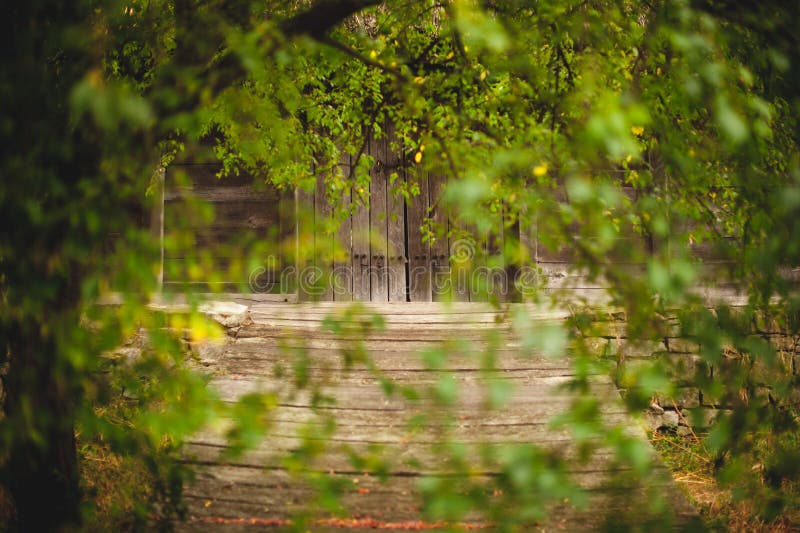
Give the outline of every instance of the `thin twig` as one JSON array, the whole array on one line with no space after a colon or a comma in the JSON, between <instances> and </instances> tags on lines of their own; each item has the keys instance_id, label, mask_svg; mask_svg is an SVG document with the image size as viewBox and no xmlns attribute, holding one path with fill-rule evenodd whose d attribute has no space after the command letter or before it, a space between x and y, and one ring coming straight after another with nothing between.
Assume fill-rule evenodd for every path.
<instances>
[{"instance_id":1,"label":"thin twig","mask_svg":"<svg viewBox=\"0 0 800 533\"><path fill-rule=\"evenodd\" d=\"M390 74L406 82L406 78L400 70L386 65L380 62L371 59L365 56L355 49L350 47L343 43L328 36L324 36L319 39L320 43L327 45L340 51L350 56L367 65L378 69L388 74Z\"/></svg>"},{"instance_id":2,"label":"thin twig","mask_svg":"<svg viewBox=\"0 0 800 533\"><path fill-rule=\"evenodd\" d=\"M694 439L699 440L692 427L687 419L682 412L678 407L674 399L672 399L671 402L680 420L684 422L689 429Z\"/></svg>"}]
</instances>

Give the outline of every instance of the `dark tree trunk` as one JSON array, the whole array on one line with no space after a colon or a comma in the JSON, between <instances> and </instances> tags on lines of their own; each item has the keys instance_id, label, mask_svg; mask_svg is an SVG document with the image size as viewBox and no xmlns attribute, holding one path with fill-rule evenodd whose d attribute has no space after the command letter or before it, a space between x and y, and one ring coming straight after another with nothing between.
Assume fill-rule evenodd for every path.
<instances>
[{"instance_id":1,"label":"dark tree trunk","mask_svg":"<svg viewBox=\"0 0 800 533\"><path fill-rule=\"evenodd\" d=\"M3 308L0 314L0 343L9 367L3 379L5 396L3 405L6 452L3 475L16 510L14 526L21 531L56 531L80 528L80 493L74 429L77 392L81 383L62 343L72 328L79 328L78 311L81 264L85 259L74 245L86 241L88 234L70 218L73 206L89 205L78 182L98 169L97 149L74 123L69 105L71 91L93 64L93 51L84 50L75 30L85 24L92 8L86 3L50 1L9 3L0 22L0 41L10 53L0 68L5 83L1 102L4 127L0 135L0 159L4 174L2 226L4 233L0 275ZM35 205L45 214L37 219L25 207Z\"/></svg>"},{"instance_id":2,"label":"dark tree trunk","mask_svg":"<svg viewBox=\"0 0 800 533\"><path fill-rule=\"evenodd\" d=\"M56 347L50 338L36 342L35 331L40 325L26 326L10 343L10 364L5 380L5 413L16 429L7 464L8 485L16 508L15 527L21 531L55 531L80 527L80 491L74 431L75 403L69 371L57 367Z\"/></svg>"},{"instance_id":3,"label":"dark tree trunk","mask_svg":"<svg viewBox=\"0 0 800 533\"><path fill-rule=\"evenodd\" d=\"M117 197L104 198L85 185L112 186L100 166L104 132L96 130L89 117L76 123L70 104L73 88L103 60L103 50L86 47L88 41L77 37L92 30L91 21L99 17L92 2L39 1L35 2L10 2L0 19L0 46L11 53L0 64L0 77L5 82L0 105L3 126L0 131L0 169L4 170L0 217L2 253L0 257L0 351L0 362L8 359L8 371L3 378L5 397L4 444L9 445L2 474L16 506L16 529L28 532L80 529L80 494L74 428L82 376L65 354L58 332L80 327L78 309L81 274L92 271L95 251L103 246L82 246L97 239L98 232L89 221L72 216L79 209L94 209L105 229L120 229L126 221ZM217 42L198 15L197 1L176 1L175 11L177 21L175 67L203 65L218 52ZM347 16L377 2L373 0L320 0L283 27L289 35L305 33L318 36ZM220 80L233 83L245 73L235 61L230 74L214 72ZM184 108L196 98L193 89L182 95ZM46 214L37 219L31 206Z\"/></svg>"}]
</instances>

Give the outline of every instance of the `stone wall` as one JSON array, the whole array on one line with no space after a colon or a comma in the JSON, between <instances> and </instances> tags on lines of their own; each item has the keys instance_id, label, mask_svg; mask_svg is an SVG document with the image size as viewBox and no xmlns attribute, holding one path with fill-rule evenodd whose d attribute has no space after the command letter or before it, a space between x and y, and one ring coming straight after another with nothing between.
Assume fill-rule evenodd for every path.
<instances>
[{"instance_id":1,"label":"stone wall","mask_svg":"<svg viewBox=\"0 0 800 533\"><path fill-rule=\"evenodd\" d=\"M635 341L627 337L627 325L624 313L597 314L591 327L582 332L589 350L610 362L614 372L616 384L624 395L635 385L634 374L644 366L657 364L666 371L672 384L672 394L652 397L643 417L649 429L675 431L681 434L707 429L721 413L728 411L732 406L719 391L733 392L743 402L764 402L800 404L800 334L791 332L774 319L767 320L762 317L752 321L748 337L768 342L776 352L774 364L739 353L730 346L723 346L717 362L713 364L703 357L699 343L681 335L680 326L676 317L668 317L665 329L666 335L647 341ZM789 383L789 394L777 394L775 387L778 382ZM742 382L732 376L744 375L746 386L739 388Z\"/></svg>"}]
</instances>

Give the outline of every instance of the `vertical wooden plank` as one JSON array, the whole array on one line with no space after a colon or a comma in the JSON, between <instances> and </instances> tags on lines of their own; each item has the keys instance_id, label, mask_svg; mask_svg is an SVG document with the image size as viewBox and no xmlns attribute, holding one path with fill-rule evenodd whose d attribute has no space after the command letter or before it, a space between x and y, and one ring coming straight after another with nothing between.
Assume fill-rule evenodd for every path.
<instances>
[{"instance_id":1,"label":"vertical wooden plank","mask_svg":"<svg viewBox=\"0 0 800 533\"><path fill-rule=\"evenodd\" d=\"M466 302L470 301L469 285L471 281L472 265L475 257L476 243L466 222L456 213L451 213L450 226L449 252L451 271L452 300L460 302Z\"/></svg>"},{"instance_id":2,"label":"vertical wooden plank","mask_svg":"<svg viewBox=\"0 0 800 533\"><path fill-rule=\"evenodd\" d=\"M351 301L353 297L353 275L351 221L351 216L345 218L337 217L338 226L336 236L332 278L333 300L338 301ZM339 170L344 176L348 176L350 172L350 154L343 152L340 158ZM349 189L342 198L342 210L348 210L351 199Z\"/></svg>"},{"instance_id":3,"label":"vertical wooden plank","mask_svg":"<svg viewBox=\"0 0 800 533\"><path fill-rule=\"evenodd\" d=\"M408 273L409 299L413 302L430 302L432 299L430 251L430 246L428 242L423 242L422 227L424 222L428 215L429 201L428 173L416 172L406 169L406 178L411 186L413 181L419 186L420 194L411 198L406 204L406 225L408 248Z\"/></svg>"},{"instance_id":4,"label":"vertical wooden plank","mask_svg":"<svg viewBox=\"0 0 800 533\"><path fill-rule=\"evenodd\" d=\"M530 213L525 205L522 210L518 224L521 253L523 260L519 280L521 284L518 288L521 301L528 301L536 297L536 282L538 279L538 274L532 269L536 269L538 264L538 255L537 226L535 216ZM509 280L510 283L515 280Z\"/></svg>"},{"instance_id":5,"label":"vertical wooden plank","mask_svg":"<svg viewBox=\"0 0 800 533\"><path fill-rule=\"evenodd\" d=\"M275 280L278 285L278 291L283 294L295 293L297 289L297 273L295 260L296 256L297 224L295 216L295 191L287 189L280 192L279 203L279 219L278 256L275 266L277 270L275 274Z\"/></svg>"},{"instance_id":6,"label":"vertical wooden plank","mask_svg":"<svg viewBox=\"0 0 800 533\"><path fill-rule=\"evenodd\" d=\"M530 214L527 208L527 205L523 205L520 216L519 229L519 237L526 265L531 266L538 262L537 229L534 215Z\"/></svg>"},{"instance_id":7,"label":"vertical wooden plank","mask_svg":"<svg viewBox=\"0 0 800 533\"><path fill-rule=\"evenodd\" d=\"M521 251L520 234L520 223L518 218L512 221L508 213L507 209L503 209L503 217L502 234L500 237L500 248L502 252L499 259L503 262L497 266L504 270L507 281L507 286L502 293L502 301L519 302L523 300L523 294L524 288L519 287L517 282L523 282L520 278L520 267L524 264L520 262Z\"/></svg>"},{"instance_id":8,"label":"vertical wooden plank","mask_svg":"<svg viewBox=\"0 0 800 533\"><path fill-rule=\"evenodd\" d=\"M462 239L464 249L460 253L468 257L461 259L462 263L466 263L467 272L458 274L463 277L460 283L466 285L458 289L462 293L467 290L469 301L483 302L498 298L498 294L503 292L504 287L503 271L497 267L500 252L498 236L502 234L502 217L495 213L487 213L489 225L489 229L481 232L474 224L461 224L467 233ZM463 279L466 273L467 279ZM460 294L461 299L465 298Z\"/></svg>"},{"instance_id":9,"label":"vertical wooden plank","mask_svg":"<svg viewBox=\"0 0 800 533\"><path fill-rule=\"evenodd\" d=\"M370 301L370 279L369 270L370 266L369 229L369 190L359 190L358 186L354 186L351 195L351 201L356 204L352 219L352 262L353 284L353 300L360 301ZM355 165L356 161L351 162Z\"/></svg>"},{"instance_id":10,"label":"vertical wooden plank","mask_svg":"<svg viewBox=\"0 0 800 533\"><path fill-rule=\"evenodd\" d=\"M186 169L187 165L172 163L165 172L163 199L161 251L161 288L173 289L180 284L179 290L186 291L189 283L186 265L187 255L191 255L193 260L198 247L192 247L188 252L178 245L177 233L186 232L191 224L187 213L187 203L190 197L190 184ZM158 232L158 228L154 226L154 238Z\"/></svg>"},{"instance_id":11,"label":"vertical wooden plank","mask_svg":"<svg viewBox=\"0 0 800 533\"><path fill-rule=\"evenodd\" d=\"M297 296L299 301L309 301L313 299L313 290L316 280L316 272L314 268L313 256L315 248L314 237L314 192L305 190L298 187L296 193L296 210L295 214L296 224L297 244L295 258L295 264L298 271L298 289Z\"/></svg>"},{"instance_id":12,"label":"vertical wooden plank","mask_svg":"<svg viewBox=\"0 0 800 533\"><path fill-rule=\"evenodd\" d=\"M163 290L164 272L164 218L165 188L166 170L163 166L156 169L156 183L154 189L153 201L150 213L150 232L152 237L158 244L159 250L157 275L156 284L156 290L159 294Z\"/></svg>"},{"instance_id":13,"label":"vertical wooden plank","mask_svg":"<svg viewBox=\"0 0 800 533\"><path fill-rule=\"evenodd\" d=\"M489 239L486 246L486 264L489 271L490 278L489 287L489 299L493 301L505 302L511 288L514 283L514 279L509 279L505 267L506 262L505 247L507 232L505 225L505 212L501 210L497 216L497 220L489 234Z\"/></svg>"},{"instance_id":14,"label":"vertical wooden plank","mask_svg":"<svg viewBox=\"0 0 800 533\"><path fill-rule=\"evenodd\" d=\"M398 192L405 179L404 174L402 155L402 149L395 135L394 126L388 118L385 125L386 141L386 159L385 166L387 178L387 257L388 297L389 301L407 301L407 254L406 249L404 199Z\"/></svg>"},{"instance_id":15,"label":"vertical wooden plank","mask_svg":"<svg viewBox=\"0 0 800 533\"><path fill-rule=\"evenodd\" d=\"M333 241L331 207L326 196L325 175L319 174L316 177L316 185L314 193L314 217L314 264L316 268L315 274L321 276L315 288L315 300L328 301L333 301L333 292L331 284L332 261L334 245Z\"/></svg>"},{"instance_id":16,"label":"vertical wooden plank","mask_svg":"<svg viewBox=\"0 0 800 533\"><path fill-rule=\"evenodd\" d=\"M468 288L470 301L488 301L490 292L492 291L493 275L493 271L488 262L490 250L491 231L480 232L475 228L472 233L475 238L475 249L471 267L469 274L469 281Z\"/></svg>"},{"instance_id":17,"label":"vertical wooden plank","mask_svg":"<svg viewBox=\"0 0 800 533\"><path fill-rule=\"evenodd\" d=\"M436 232L435 239L430 248L431 288L433 301L449 300L452 289L451 284L451 269L449 260L448 229L448 215L441 202L445 181L445 177L438 173L428 174L429 214Z\"/></svg>"},{"instance_id":18,"label":"vertical wooden plank","mask_svg":"<svg viewBox=\"0 0 800 533\"><path fill-rule=\"evenodd\" d=\"M370 204L369 217L371 265L370 270L370 289L371 301L383 302L388 301L388 278L386 265L388 256L387 227L388 218L387 213L387 174L385 165L387 148L385 134L379 139L375 139L374 134L370 139L370 153L376 159L370 172L371 181L370 190Z\"/></svg>"},{"instance_id":19,"label":"vertical wooden plank","mask_svg":"<svg viewBox=\"0 0 800 533\"><path fill-rule=\"evenodd\" d=\"M563 278L568 275L569 265L574 263L574 250L567 246L562 245L555 249L558 243L553 243L548 239L539 238L537 245L537 263L543 270L548 278ZM568 199L565 186L560 182L555 192L555 199L559 202L568 202ZM569 229L574 233L579 232L579 226L574 222Z\"/></svg>"}]
</instances>

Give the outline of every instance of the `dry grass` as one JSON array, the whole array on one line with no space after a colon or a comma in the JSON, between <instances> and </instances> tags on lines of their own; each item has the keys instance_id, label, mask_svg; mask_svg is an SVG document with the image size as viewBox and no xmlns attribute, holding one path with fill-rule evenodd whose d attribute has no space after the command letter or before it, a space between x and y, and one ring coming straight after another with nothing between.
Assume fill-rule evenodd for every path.
<instances>
[{"instance_id":1,"label":"dry grass","mask_svg":"<svg viewBox=\"0 0 800 533\"><path fill-rule=\"evenodd\" d=\"M707 527L713 531L750 532L793 532L800 531L800 507L788 505L783 513L774 520L766 521L760 517L759 508L755 498L734 497L737 487L722 486L715 477L713 456L705 446L701 438L693 435L682 437L673 434L651 433L650 439L666 465L671 469L673 478L684 491L690 500L699 511ZM796 483L785 487L791 499L800 502L800 488ZM752 468L753 476L749 481L760 478L757 464Z\"/></svg>"},{"instance_id":2,"label":"dry grass","mask_svg":"<svg viewBox=\"0 0 800 533\"><path fill-rule=\"evenodd\" d=\"M82 447L80 453L81 478L84 495L84 512L86 528L93 531L132 531L146 519L148 502L152 495L153 479L141 459L122 456L111 452L107 445L95 442Z\"/></svg>"}]
</instances>

